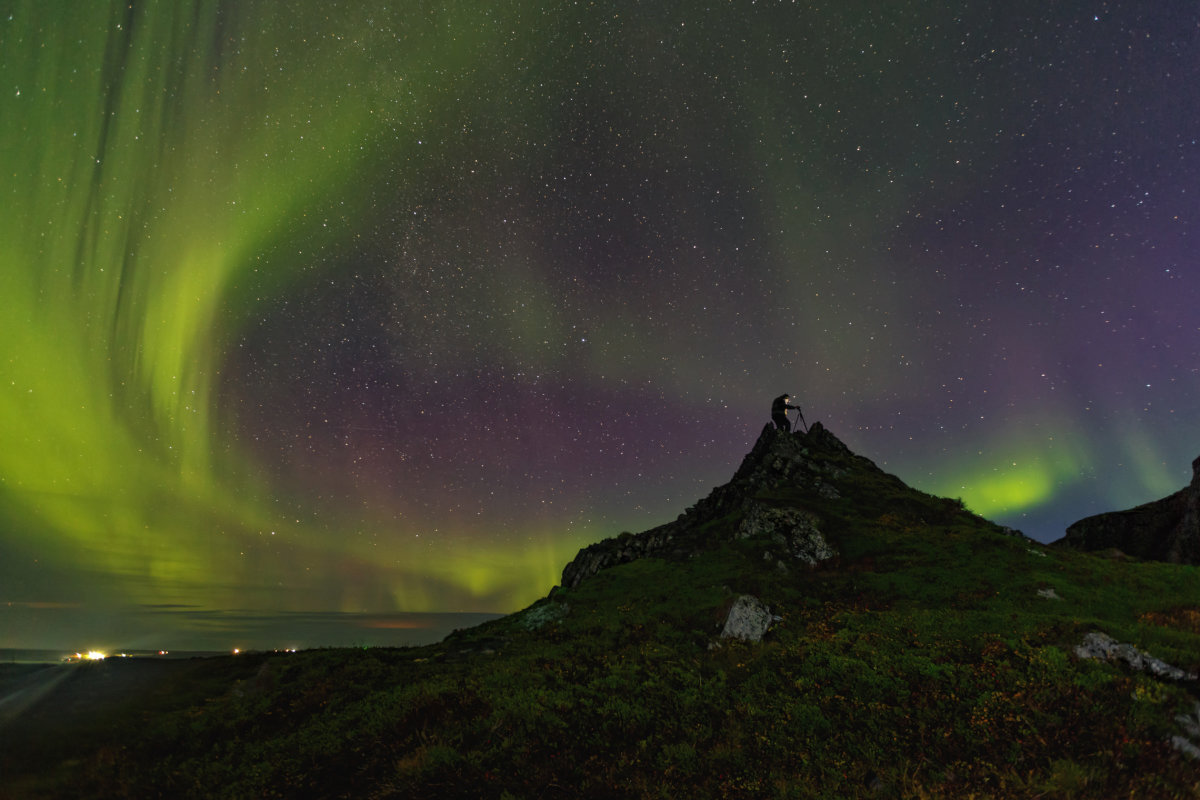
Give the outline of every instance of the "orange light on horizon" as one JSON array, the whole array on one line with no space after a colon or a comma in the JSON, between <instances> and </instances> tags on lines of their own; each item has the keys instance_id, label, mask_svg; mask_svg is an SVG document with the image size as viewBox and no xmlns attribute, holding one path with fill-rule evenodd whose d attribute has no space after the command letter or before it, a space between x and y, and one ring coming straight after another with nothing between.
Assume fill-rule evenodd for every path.
<instances>
[{"instance_id":1,"label":"orange light on horizon","mask_svg":"<svg viewBox=\"0 0 1200 800\"><path fill-rule=\"evenodd\" d=\"M409 620L379 619L373 620L366 620L359 624L360 627L376 629L401 629L405 630L416 629L427 629L433 626L429 623L425 623Z\"/></svg>"}]
</instances>

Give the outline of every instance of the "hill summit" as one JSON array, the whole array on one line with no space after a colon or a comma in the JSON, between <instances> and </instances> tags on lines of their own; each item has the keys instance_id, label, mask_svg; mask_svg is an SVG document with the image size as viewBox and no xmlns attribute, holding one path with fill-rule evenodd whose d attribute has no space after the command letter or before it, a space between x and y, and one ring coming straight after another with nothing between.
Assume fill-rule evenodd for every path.
<instances>
[{"instance_id":1,"label":"hill summit","mask_svg":"<svg viewBox=\"0 0 1200 800\"><path fill-rule=\"evenodd\" d=\"M52 704L37 725L0 729L0 797L229 797L688 798L1170 798L1200 796L1200 574L1195 567L1115 559L1044 546L970 513L961 502L922 493L853 452L820 424L801 434L765 429L730 480L666 525L589 545L564 570L561 584L528 608L420 648L374 648L243 655L197 662L176 680L142 681L146 689L69 730L56 730ZM102 689L105 673L83 667L73 675Z\"/></svg>"},{"instance_id":2,"label":"hill summit","mask_svg":"<svg viewBox=\"0 0 1200 800\"><path fill-rule=\"evenodd\" d=\"M764 559L784 570L796 560L811 567L838 557L827 541L823 530L839 531L849 524L844 494L848 496L858 515L877 508L892 521L905 518L915 524L943 523L957 519L1001 533L1020 534L997 527L965 510L961 502L936 499L910 488L897 478L882 471L871 460L855 454L818 421L808 431L785 432L768 423L728 484L718 487L671 522L638 534L623 534L586 547L564 568L561 586L571 589L602 569L649 556L682 559L730 538L764 540Z\"/></svg>"}]
</instances>

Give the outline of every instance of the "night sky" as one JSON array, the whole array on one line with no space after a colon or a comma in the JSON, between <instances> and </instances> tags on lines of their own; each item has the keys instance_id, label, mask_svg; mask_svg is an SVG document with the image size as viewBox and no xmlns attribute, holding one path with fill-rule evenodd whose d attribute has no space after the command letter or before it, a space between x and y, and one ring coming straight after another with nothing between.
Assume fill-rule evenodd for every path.
<instances>
[{"instance_id":1,"label":"night sky","mask_svg":"<svg viewBox=\"0 0 1200 800\"><path fill-rule=\"evenodd\" d=\"M421 621L414 612L512 612L546 593L580 546L668 521L733 474L785 390L853 449L909 483L1049 542L1078 518L1159 498L1186 485L1199 450L1200 8L1190 2L668 2L97 2L62 4L17 0L0 19L0 506L0 647L157 646L157 642L321 645L297 620L345 621L349 640L384 644ZM262 622L252 642L237 630L248 618Z\"/></svg>"}]
</instances>

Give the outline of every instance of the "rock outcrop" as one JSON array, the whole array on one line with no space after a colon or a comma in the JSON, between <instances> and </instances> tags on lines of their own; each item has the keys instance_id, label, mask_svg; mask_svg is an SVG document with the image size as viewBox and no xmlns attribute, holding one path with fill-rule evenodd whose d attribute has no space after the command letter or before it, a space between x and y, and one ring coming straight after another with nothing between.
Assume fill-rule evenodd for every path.
<instances>
[{"instance_id":1,"label":"rock outcrop","mask_svg":"<svg viewBox=\"0 0 1200 800\"><path fill-rule=\"evenodd\" d=\"M785 433L768 424L728 484L716 488L673 521L638 534L625 533L584 548L563 570L561 586L569 590L603 569L648 556L684 559L720 539L762 537L773 543L784 557L810 566L837 556L819 530L820 521L815 515L796 508L774 508L761 496L784 485L827 501L839 498L838 480L847 474L847 469L832 462L855 463L870 469L879 470L870 460L854 454L818 421L806 432Z\"/></svg>"},{"instance_id":2,"label":"rock outcrop","mask_svg":"<svg viewBox=\"0 0 1200 800\"><path fill-rule=\"evenodd\" d=\"M813 513L794 508L777 508L755 503L750 506L749 510L738 527L736 535L740 540L757 537L769 539L790 556L810 566L814 566L837 555L818 529L819 518Z\"/></svg>"},{"instance_id":3,"label":"rock outcrop","mask_svg":"<svg viewBox=\"0 0 1200 800\"><path fill-rule=\"evenodd\" d=\"M1082 643L1075 648L1076 656L1083 659L1093 659L1109 661L1122 661L1134 670L1149 672L1156 677L1179 681L1195 681L1199 677L1194 673L1188 672L1151 656L1131 645L1118 642L1110 636L1101 632L1093 632L1086 635Z\"/></svg>"},{"instance_id":4,"label":"rock outcrop","mask_svg":"<svg viewBox=\"0 0 1200 800\"><path fill-rule=\"evenodd\" d=\"M1193 476L1189 485L1168 497L1126 510L1100 514L1080 520L1069 527L1064 538L1054 545L1089 551L1117 550L1136 558L1194 565L1200 564L1200 457L1192 462Z\"/></svg>"}]
</instances>

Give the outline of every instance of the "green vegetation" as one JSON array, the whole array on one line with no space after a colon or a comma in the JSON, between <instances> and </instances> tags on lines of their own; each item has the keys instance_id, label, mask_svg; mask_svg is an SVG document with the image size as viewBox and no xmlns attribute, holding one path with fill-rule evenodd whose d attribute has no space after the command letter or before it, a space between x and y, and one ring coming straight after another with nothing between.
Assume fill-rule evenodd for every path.
<instances>
[{"instance_id":1,"label":"green vegetation","mask_svg":"<svg viewBox=\"0 0 1200 800\"><path fill-rule=\"evenodd\" d=\"M1193 709L1198 688L1073 655L1084 634L1098 629L1184 669L1200 670L1200 570L1050 549L1003 531L952 501L923 495L848 453L821 456L841 469L837 500L785 485L760 495L761 501L814 511L839 558L814 570L765 558L771 542L733 539L734 516L710 522L711 546L681 561L646 558L600 572L571 591L558 591L525 611L451 636L439 645L410 649L332 650L211 660L205 668L203 700L194 687L128 707L126 730L81 745L83 756L60 764L4 765L19 793L74 796L381 797L727 797L766 798L941 797L1156 798L1200 795L1200 763L1176 752L1168 740L1183 733L1175 716ZM728 607L743 592L761 597L781 619L761 643L715 642Z\"/></svg>"}]
</instances>

